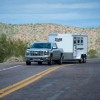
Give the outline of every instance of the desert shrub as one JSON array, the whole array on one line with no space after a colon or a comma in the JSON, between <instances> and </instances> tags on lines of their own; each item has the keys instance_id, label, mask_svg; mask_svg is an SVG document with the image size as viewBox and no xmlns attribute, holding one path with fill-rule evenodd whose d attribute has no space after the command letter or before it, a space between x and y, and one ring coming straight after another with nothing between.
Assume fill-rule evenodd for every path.
<instances>
[{"instance_id":1,"label":"desert shrub","mask_svg":"<svg viewBox=\"0 0 100 100\"><path fill-rule=\"evenodd\" d=\"M1 63L4 59L6 55L5 56L5 52L8 52L4 49L6 49L7 43L7 39L5 34L2 34L0 37L0 61Z\"/></svg>"},{"instance_id":2,"label":"desert shrub","mask_svg":"<svg viewBox=\"0 0 100 100\"><path fill-rule=\"evenodd\" d=\"M20 40L13 40L9 38L4 34L1 34L0 37L0 62L3 62L10 57L14 56L17 57L21 57L19 56L24 57L25 51L27 47L27 43Z\"/></svg>"},{"instance_id":3,"label":"desert shrub","mask_svg":"<svg viewBox=\"0 0 100 100\"><path fill-rule=\"evenodd\" d=\"M89 58L96 58L97 56L97 51L93 49L90 49L88 53Z\"/></svg>"}]
</instances>

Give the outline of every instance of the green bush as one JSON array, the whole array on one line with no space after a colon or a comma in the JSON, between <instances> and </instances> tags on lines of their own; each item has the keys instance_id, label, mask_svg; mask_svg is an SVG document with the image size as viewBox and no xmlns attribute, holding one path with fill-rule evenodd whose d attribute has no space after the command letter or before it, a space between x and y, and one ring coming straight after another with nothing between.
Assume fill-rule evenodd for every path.
<instances>
[{"instance_id":1,"label":"green bush","mask_svg":"<svg viewBox=\"0 0 100 100\"><path fill-rule=\"evenodd\" d=\"M97 51L93 49L90 49L88 53L89 58L96 58L97 56Z\"/></svg>"},{"instance_id":2,"label":"green bush","mask_svg":"<svg viewBox=\"0 0 100 100\"><path fill-rule=\"evenodd\" d=\"M10 57L14 56L17 57L21 57L19 56L24 57L25 51L27 47L27 43L20 40L13 40L9 38L4 34L1 34L0 37L0 62L4 62L6 60Z\"/></svg>"}]
</instances>

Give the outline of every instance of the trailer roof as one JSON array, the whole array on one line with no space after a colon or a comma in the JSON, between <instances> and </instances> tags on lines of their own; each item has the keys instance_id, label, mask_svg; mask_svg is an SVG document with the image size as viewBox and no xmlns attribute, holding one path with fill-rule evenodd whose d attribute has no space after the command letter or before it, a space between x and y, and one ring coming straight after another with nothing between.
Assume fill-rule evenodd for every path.
<instances>
[{"instance_id":1,"label":"trailer roof","mask_svg":"<svg viewBox=\"0 0 100 100\"><path fill-rule=\"evenodd\" d=\"M68 34L70 33L66 34L62 34L52 33L48 35L51 36L86 36L88 35L74 33Z\"/></svg>"}]
</instances>

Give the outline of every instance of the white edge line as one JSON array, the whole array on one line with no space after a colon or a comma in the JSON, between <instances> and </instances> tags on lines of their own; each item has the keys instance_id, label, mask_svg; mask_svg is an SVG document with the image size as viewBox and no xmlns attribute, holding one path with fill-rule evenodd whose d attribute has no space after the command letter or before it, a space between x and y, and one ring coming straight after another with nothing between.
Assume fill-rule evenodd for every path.
<instances>
[{"instance_id":1,"label":"white edge line","mask_svg":"<svg viewBox=\"0 0 100 100\"><path fill-rule=\"evenodd\" d=\"M18 66L8 67L10 68L5 68L1 70L0 71L2 71L14 68L21 66L23 65L16 65Z\"/></svg>"}]
</instances>

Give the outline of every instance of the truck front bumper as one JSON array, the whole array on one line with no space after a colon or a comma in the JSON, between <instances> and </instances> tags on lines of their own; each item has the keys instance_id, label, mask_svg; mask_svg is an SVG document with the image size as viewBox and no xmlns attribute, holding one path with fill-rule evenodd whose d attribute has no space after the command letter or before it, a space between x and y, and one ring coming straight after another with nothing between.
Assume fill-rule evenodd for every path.
<instances>
[{"instance_id":1,"label":"truck front bumper","mask_svg":"<svg viewBox=\"0 0 100 100\"><path fill-rule=\"evenodd\" d=\"M42 57L44 56L37 57L27 56L29 57L25 57L26 62L27 61L36 62L44 62L49 61L50 57L48 56L46 56Z\"/></svg>"}]
</instances>

